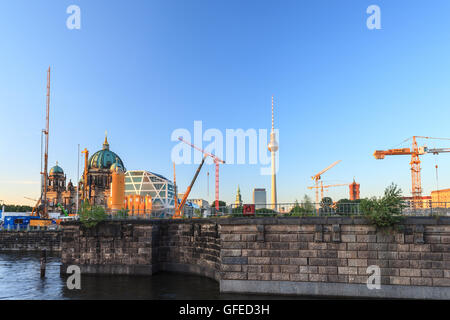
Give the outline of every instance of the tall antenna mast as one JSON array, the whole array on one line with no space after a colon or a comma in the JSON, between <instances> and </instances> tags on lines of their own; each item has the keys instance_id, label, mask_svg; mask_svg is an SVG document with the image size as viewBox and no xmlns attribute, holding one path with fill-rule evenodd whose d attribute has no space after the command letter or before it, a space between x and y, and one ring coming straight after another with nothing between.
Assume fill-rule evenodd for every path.
<instances>
[{"instance_id":1,"label":"tall antenna mast","mask_svg":"<svg viewBox=\"0 0 450 320\"><path fill-rule=\"evenodd\" d=\"M274 97L272 94L272 132L274 132Z\"/></svg>"},{"instance_id":2,"label":"tall antenna mast","mask_svg":"<svg viewBox=\"0 0 450 320\"><path fill-rule=\"evenodd\" d=\"M176 175L175 166L175 162L173 162L174 181L174 211L177 208L178 204L177 185L176 182Z\"/></svg>"},{"instance_id":3,"label":"tall antenna mast","mask_svg":"<svg viewBox=\"0 0 450 320\"><path fill-rule=\"evenodd\" d=\"M209 170L207 173L207 195L209 199Z\"/></svg>"},{"instance_id":4,"label":"tall antenna mast","mask_svg":"<svg viewBox=\"0 0 450 320\"><path fill-rule=\"evenodd\" d=\"M50 67L48 68L47 77L47 86L46 109L46 128L44 132L45 136L45 142L44 165L44 181L43 204L43 216L46 218L48 215L47 191L48 185L48 154L49 132L49 119L50 97Z\"/></svg>"}]
</instances>

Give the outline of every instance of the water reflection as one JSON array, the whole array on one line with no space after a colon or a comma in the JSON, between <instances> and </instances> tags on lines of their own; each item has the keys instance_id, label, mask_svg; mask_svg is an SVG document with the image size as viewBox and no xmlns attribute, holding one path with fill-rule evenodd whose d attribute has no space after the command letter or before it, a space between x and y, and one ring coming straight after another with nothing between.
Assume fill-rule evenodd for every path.
<instances>
[{"instance_id":1,"label":"water reflection","mask_svg":"<svg viewBox=\"0 0 450 320\"><path fill-rule=\"evenodd\" d=\"M198 276L173 273L158 273L152 276L94 276L82 275L81 282L81 290L68 290L66 284L66 278L60 276L60 257L49 255L47 259L46 278L40 279L40 253L20 253L12 252L10 253L0 253L0 299L41 299L45 300L58 299L188 299L303 299L307 297L293 297L223 294L219 294L219 284L214 280Z\"/></svg>"}]
</instances>

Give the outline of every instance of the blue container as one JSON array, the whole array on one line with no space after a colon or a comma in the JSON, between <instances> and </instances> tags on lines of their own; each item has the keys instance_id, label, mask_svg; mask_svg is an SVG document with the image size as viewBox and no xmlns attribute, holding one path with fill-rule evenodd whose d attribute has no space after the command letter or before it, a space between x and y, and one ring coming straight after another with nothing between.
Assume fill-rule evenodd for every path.
<instances>
[{"instance_id":1,"label":"blue container","mask_svg":"<svg viewBox=\"0 0 450 320\"><path fill-rule=\"evenodd\" d=\"M4 223L3 228L12 230L16 230L18 224L20 227L20 229L26 229L28 226L32 217L28 216L6 216L4 220Z\"/></svg>"}]
</instances>

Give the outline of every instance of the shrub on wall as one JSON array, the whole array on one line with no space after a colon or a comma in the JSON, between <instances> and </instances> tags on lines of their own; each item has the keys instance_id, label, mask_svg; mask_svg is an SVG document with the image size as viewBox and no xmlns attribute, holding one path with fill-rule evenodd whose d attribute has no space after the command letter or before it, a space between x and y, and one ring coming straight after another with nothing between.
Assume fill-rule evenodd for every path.
<instances>
[{"instance_id":1,"label":"shrub on wall","mask_svg":"<svg viewBox=\"0 0 450 320\"><path fill-rule=\"evenodd\" d=\"M104 208L100 206L92 206L87 203L84 203L81 209L80 214L80 220L83 224L85 226L88 228L94 227L97 223L106 219L108 215L106 213Z\"/></svg>"},{"instance_id":2,"label":"shrub on wall","mask_svg":"<svg viewBox=\"0 0 450 320\"><path fill-rule=\"evenodd\" d=\"M379 228L385 229L389 228L393 228L402 221L403 217L401 216L402 202L401 195L402 197L402 191L398 186L393 183L386 188L383 197L379 198L363 199L360 204L360 208L363 214L369 221L371 223Z\"/></svg>"}]
</instances>

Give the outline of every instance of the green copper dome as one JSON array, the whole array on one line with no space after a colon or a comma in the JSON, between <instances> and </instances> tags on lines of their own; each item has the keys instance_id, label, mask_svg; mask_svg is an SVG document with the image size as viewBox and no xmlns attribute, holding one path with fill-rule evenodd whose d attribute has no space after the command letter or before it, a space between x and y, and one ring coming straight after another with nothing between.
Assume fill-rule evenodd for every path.
<instances>
[{"instance_id":1,"label":"green copper dome","mask_svg":"<svg viewBox=\"0 0 450 320\"><path fill-rule=\"evenodd\" d=\"M60 174L64 174L64 172L62 168L58 166L58 163L56 163L56 165L50 169L49 174L49 175Z\"/></svg>"},{"instance_id":2,"label":"green copper dome","mask_svg":"<svg viewBox=\"0 0 450 320\"><path fill-rule=\"evenodd\" d=\"M117 161L119 161L118 158L117 158L115 163L112 164L110 168L110 171L113 172L123 172L124 170L123 166Z\"/></svg>"},{"instance_id":3,"label":"green copper dome","mask_svg":"<svg viewBox=\"0 0 450 320\"><path fill-rule=\"evenodd\" d=\"M103 145L103 149L98 151L91 156L88 161L88 169L109 169L115 162L119 166L125 171L125 168L123 163L119 156L115 153L109 150L109 145L105 136L105 141Z\"/></svg>"}]
</instances>

